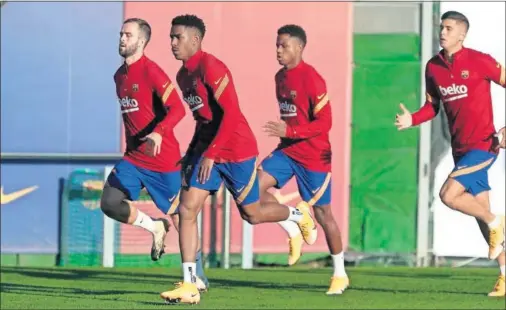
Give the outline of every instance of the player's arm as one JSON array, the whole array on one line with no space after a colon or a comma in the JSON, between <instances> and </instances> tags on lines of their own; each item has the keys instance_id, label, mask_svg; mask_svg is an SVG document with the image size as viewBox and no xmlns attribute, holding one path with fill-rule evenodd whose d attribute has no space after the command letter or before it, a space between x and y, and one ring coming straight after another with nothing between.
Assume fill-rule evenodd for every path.
<instances>
[{"instance_id":1,"label":"player's arm","mask_svg":"<svg viewBox=\"0 0 506 310\"><path fill-rule=\"evenodd\" d=\"M286 137L292 139L305 139L317 136L323 133L326 133L330 131L332 124L331 106L325 82L322 77L316 74L311 75L306 82L306 86L312 111L314 119L307 124L299 125L287 125L286 130Z\"/></svg>"},{"instance_id":2,"label":"player's arm","mask_svg":"<svg viewBox=\"0 0 506 310\"><path fill-rule=\"evenodd\" d=\"M425 99L425 104L418 111L411 114L411 119L412 121L411 126L415 126L419 125L424 122L428 121L434 118L438 114L440 107L440 100L434 80L431 76L427 64L426 68L425 79L426 86Z\"/></svg>"},{"instance_id":3,"label":"player's arm","mask_svg":"<svg viewBox=\"0 0 506 310\"><path fill-rule=\"evenodd\" d=\"M166 131L172 131L175 127L183 118L185 114L185 110L181 100L175 88L175 86L164 71L157 65L153 63L149 65L147 74L151 84L157 95L161 100L165 108L168 109L168 112L162 121L159 122L153 131L162 135Z\"/></svg>"},{"instance_id":4,"label":"player's arm","mask_svg":"<svg viewBox=\"0 0 506 310\"><path fill-rule=\"evenodd\" d=\"M197 121L196 124L194 134L189 145L187 149L186 154L191 154L197 145L197 144L199 140L199 135L201 123Z\"/></svg>"},{"instance_id":5,"label":"player's arm","mask_svg":"<svg viewBox=\"0 0 506 310\"><path fill-rule=\"evenodd\" d=\"M479 57L479 61L482 63L480 67L483 71L485 78L503 87L506 87L505 84L506 75L504 66L499 63L491 56L487 54L483 54L483 57Z\"/></svg>"},{"instance_id":6,"label":"player's arm","mask_svg":"<svg viewBox=\"0 0 506 310\"><path fill-rule=\"evenodd\" d=\"M237 120L240 116L240 110L237 95L231 79L229 70L223 64L207 64L203 71L204 84L211 90L216 101L223 111L222 119L216 135L206 151L203 155L208 158L214 160L218 153L225 145L237 128Z\"/></svg>"}]
</instances>

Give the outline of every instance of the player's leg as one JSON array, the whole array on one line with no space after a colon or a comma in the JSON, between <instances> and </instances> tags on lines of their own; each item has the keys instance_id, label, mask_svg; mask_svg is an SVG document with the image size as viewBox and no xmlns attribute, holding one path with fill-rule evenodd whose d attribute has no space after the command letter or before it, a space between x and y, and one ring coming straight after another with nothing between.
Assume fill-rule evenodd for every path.
<instances>
[{"instance_id":1,"label":"player's leg","mask_svg":"<svg viewBox=\"0 0 506 310\"><path fill-rule=\"evenodd\" d=\"M215 164L211 172L210 180L202 184L198 180L199 167L202 159L200 156L194 156L191 160L189 166L184 168L183 175L183 186L181 190L179 207L179 240L182 262L184 281L173 290L162 292L161 297L170 302L193 303L198 303L200 299L199 291L196 285L196 254L199 244L197 217L209 194L217 191L221 184L221 179Z\"/></svg>"},{"instance_id":2,"label":"player's leg","mask_svg":"<svg viewBox=\"0 0 506 310\"><path fill-rule=\"evenodd\" d=\"M505 272L505 252L503 252L497 257L497 261L500 268L500 274L498 279L492 291L488 295L491 297L503 297L506 295ZM476 195L476 198L481 205L486 209L490 210L489 191L487 190ZM482 221L477 219L478 224L483 235L488 245L489 233L490 235L490 230L487 224Z\"/></svg>"},{"instance_id":3,"label":"player's leg","mask_svg":"<svg viewBox=\"0 0 506 310\"><path fill-rule=\"evenodd\" d=\"M141 175L136 167L127 161L123 160L117 164L109 175L102 194L101 201L101 209L107 216L122 223L140 227L154 234L161 230L168 229L167 223L161 220L154 220L130 204L130 201L137 200L143 186L141 182Z\"/></svg>"},{"instance_id":4,"label":"player's leg","mask_svg":"<svg viewBox=\"0 0 506 310\"><path fill-rule=\"evenodd\" d=\"M288 181L293 177L293 170L289 162L286 157L278 153L280 151L275 151L262 161L262 162L258 169L261 202L264 206L268 202L285 204L285 201L278 201L276 197L268 191L274 187L279 189L285 186ZM303 239L298 226L295 222L286 220L277 223L287 232L289 239L289 248L288 265L293 265L300 259L302 249Z\"/></svg>"},{"instance_id":5,"label":"player's leg","mask_svg":"<svg viewBox=\"0 0 506 310\"><path fill-rule=\"evenodd\" d=\"M333 263L333 274L329 288L326 294L331 295L342 294L349 285L349 279L346 273L344 265L344 251L342 241L341 233L332 211L331 202L331 172L316 172L308 170L301 166L296 164L294 167L295 175L300 194L303 200L313 207L316 220L323 229Z\"/></svg>"},{"instance_id":6,"label":"player's leg","mask_svg":"<svg viewBox=\"0 0 506 310\"><path fill-rule=\"evenodd\" d=\"M489 190L487 170L494 161L496 157L495 155L487 152L476 150L469 152L457 161L456 166L441 189L440 194L440 198L444 204L453 209L474 217L486 223L490 229L489 240L489 259L496 259L504 250L504 244L505 236L504 232L505 224L504 216L497 216L491 213L491 211L484 208L474 196L485 190Z\"/></svg>"},{"instance_id":7,"label":"player's leg","mask_svg":"<svg viewBox=\"0 0 506 310\"><path fill-rule=\"evenodd\" d=\"M140 168L139 171L141 174L142 183L151 197L157 208L161 211L164 216L174 214L177 210L179 199L179 192L181 185L180 171L166 173L162 172L157 172ZM164 230L153 234L153 243L151 253L151 257L153 261L157 261L164 254L165 240L168 230ZM168 222L166 218L162 219L166 222L168 228Z\"/></svg>"},{"instance_id":8,"label":"player's leg","mask_svg":"<svg viewBox=\"0 0 506 310\"><path fill-rule=\"evenodd\" d=\"M304 238L308 244L313 244L316 240L316 233L315 224L308 208L304 206L295 208L288 207L275 202L268 202L260 204L259 184L258 179L256 163L256 158L237 163L225 163L216 165L227 187L232 194L243 219L254 225L259 223L276 222L282 221L287 219L297 223L301 231Z\"/></svg>"},{"instance_id":9,"label":"player's leg","mask_svg":"<svg viewBox=\"0 0 506 310\"><path fill-rule=\"evenodd\" d=\"M200 292L209 290L209 281L205 274L203 264L204 264L202 254L202 245L199 237L197 254L196 255L196 276L197 274L196 285ZM176 212L170 215L171 219L172 219L173 225L179 233L179 213ZM178 202L179 204L179 199Z\"/></svg>"}]
</instances>

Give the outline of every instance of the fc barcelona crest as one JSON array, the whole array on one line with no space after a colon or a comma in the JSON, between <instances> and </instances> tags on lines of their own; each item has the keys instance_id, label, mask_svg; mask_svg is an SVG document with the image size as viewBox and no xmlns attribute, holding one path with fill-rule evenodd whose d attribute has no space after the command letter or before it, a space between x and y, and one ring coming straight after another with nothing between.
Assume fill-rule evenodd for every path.
<instances>
[{"instance_id":1,"label":"fc barcelona crest","mask_svg":"<svg viewBox=\"0 0 506 310\"><path fill-rule=\"evenodd\" d=\"M133 84L132 87L132 91L134 92L138 92L139 90L139 85L137 84Z\"/></svg>"},{"instance_id":2,"label":"fc barcelona crest","mask_svg":"<svg viewBox=\"0 0 506 310\"><path fill-rule=\"evenodd\" d=\"M291 90L290 93L291 98L294 99L297 97L297 92L295 90Z\"/></svg>"},{"instance_id":3,"label":"fc barcelona crest","mask_svg":"<svg viewBox=\"0 0 506 310\"><path fill-rule=\"evenodd\" d=\"M463 79L467 79L469 76L469 71L467 70L462 70L461 73L461 78Z\"/></svg>"}]
</instances>

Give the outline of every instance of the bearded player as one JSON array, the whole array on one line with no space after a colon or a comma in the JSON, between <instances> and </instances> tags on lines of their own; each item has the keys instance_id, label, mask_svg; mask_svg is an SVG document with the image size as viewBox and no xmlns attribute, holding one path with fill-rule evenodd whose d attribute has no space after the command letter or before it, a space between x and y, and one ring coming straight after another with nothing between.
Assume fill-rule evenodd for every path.
<instances>
[{"instance_id":1,"label":"bearded player","mask_svg":"<svg viewBox=\"0 0 506 310\"><path fill-rule=\"evenodd\" d=\"M181 156L179 144L174 135L174 127L181 121L185 114L184 107L171 81L162 69L154 62L144 55L144 50L151 37L151 26L145 21L138 18L131 18L124 22L120 33L119 54L124 58L124 62L114 75L115 82L125 129L126 149L123 159L115 165L105 184L101 200L101 209L107 216L122 223L140 227L150 232L153 237L151 256L153 261L158 261L164 252L164 241L170 225L166 219L160 218L155 220L133 206L130 201L137 200L142 189L145 188L160 211L164 214L170 215L177 228L178 222L177 210L181 185L180 171L177 164ZM207 280L200 265L199 270L199 289L205 289Z\"/></svg>"},{"instance_id":2,"label":"bearded player","mask_svg":"<svg viewBox=\"0 0 506 310\"><path fill-rule=\"evenodd\" d=\"M275 75L276 93L282 121L270 121L263 127L269 135L282 139L276 150L263 160L259 169L262 202L267 201L275 202L276 198L266 190L273 187L281 188L293 177L295 177L303 205L307 208L312 205L317 222L322 226L333 261L334 270L330 286L327 292L328 295L342 294L350 283L344 267L343 249L340 231L332 213L331 202L331 147L328 135L332 125L331 106L325 82L315 68L303 61L302 55L307 42L306 34L303 28L297 25L285 25L277 30L277 61L284 67ZM301 248L300 234L290 237L290 265L300 257ZM286 221L279 224L286 227L294 224Z\"/></svg>"},{"instance_id":3,"label":"bearded player","mask_svg":"<svg viewBox=\"0 0 506 310\"><path fill-rule=\"evenodd\" d=\"M462 13L450 11L442 15L441 21L440 38L441 52L433 57L426 65L426 103L420 110L412 114L401 104L402 113L397 115L395 124L400 130L419 125L434 118L440 109L440 102L443 103L448 119L455 167L441 188L440 197L443 203L450 208L476 218L482 233L489 245L489 259L497 259L500 267L500 275L493 290L488 296L505 296L505 255L504 250L505 230L505 217L490 212L489 195L488 170L497 158L499 147L505 147L504 135L505 127L496 134L493 122L493 113L490 88L491 81L505 87L505 69L489 55L463 46L463 42L469 29L469 21ZM503 136L499 142L497 136Z\"/></svg>"},{"instance_id":4,"label":"bearded player","mask_svg":"<svg viewBox=\"0 0 506 310\"><path fill-rule=\"evenodd\" d=\"M201 45L206 29L203 21L195 15L176 16L172 21L171 36L172 50L175 58L182 61L183 65L177 75L177 80L184 97L196 121L196 130L183 164L183 186L180 203L180 246L183 264L184 281L173 290L161 293L161 297L170 302L197 303L201 300L195 282L195 253L197 249L197 215L206 198L217 191L223 182L234 198L243 219L252 224L289 220L297 223L304 239L309 245L316 241L316 228L308 209L304 206L297 209L272 202L260 205L260 198L256 164L258 153L256 140L240 108L231 73L223 62L212 55L203 51Z\"/></svg>"}]
</instances>

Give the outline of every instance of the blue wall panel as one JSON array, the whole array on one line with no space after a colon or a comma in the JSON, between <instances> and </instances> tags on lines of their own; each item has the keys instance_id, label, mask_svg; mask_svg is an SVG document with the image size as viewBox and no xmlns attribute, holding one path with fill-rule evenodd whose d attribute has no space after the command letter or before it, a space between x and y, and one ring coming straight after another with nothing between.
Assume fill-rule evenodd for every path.
<instances>
[{"instance_id":1,"label":"blue wall panel","mask_svg":"<svg viewBox=\"0 0 506 310\"><path fill-rule=\"evenodd\" d=\"M121 121L112 76L122 61L117 52L118 35L123 17L123 2L63 3L10 2L1 8L1 140L2 152L81 153L111 153L120 151ZM107 163L79 163L27 161L22 162L2 161L1 178L2 194L1 215L1 251L23 253L57 253L59 238L59 179L67 177L76 168L102 168ZM7 203L8 195L36 185L33 191Z\"/></svg>"},{"instance_id":2,"label":"blue wall panel","mask_svg":"<svg viewBox=\"0 0 506 310\"><path fill-rule=\"evenodd\" d=\"M85 163L72 165L53 163L2 163L1 176L2 183L1 228L1 253L58 253L59 235L59 188L60 178L67 178L73 170L82 168L101 169L108 163L95 164ZM9 202L5 197L9 198L13 193L36 186L31 192L21 195L16 199ZM83 227L80 232L83 236L90 233ZM73 223L80 222L77 218Z\"/></svg>"},{"instance_id":3,"label":"blue wall panel","mask_svg":"<svg viewBox=\"0 0 506 310\"><path fill-rule=\"evenodd\" d=\"M40 3L32 2L16 3L10 2L1 9L1 75L1 128L2 152L97 153L120 152L120 116L112 77L121 60L117 52L118 35L123 17L123 4L119 2L77 3Z\"/></svg>"}]
</instances>

